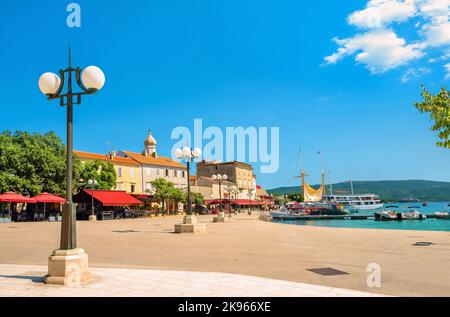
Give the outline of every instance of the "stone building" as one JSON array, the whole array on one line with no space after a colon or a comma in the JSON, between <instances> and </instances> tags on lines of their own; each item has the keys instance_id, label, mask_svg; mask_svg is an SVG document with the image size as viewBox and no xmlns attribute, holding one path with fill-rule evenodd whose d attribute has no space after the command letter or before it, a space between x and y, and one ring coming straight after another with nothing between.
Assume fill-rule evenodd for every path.
<instances>
[{"instance_id":1,"label":"stone building","mask_svg":"<svg viewBox=\"0 0 450 317\"><path fill-rule=\"evenodd\" d=\"M210 178L214 175L219 174L226 174L228 183L235 186L239 190L238 199L252 199L256 200L256 177L253 173L253 168L251 165L244 163L235 161L231 162L207 162L203 160L197 164L197 178L201 179L203 177Z\"/></svg>"}]
</instances>

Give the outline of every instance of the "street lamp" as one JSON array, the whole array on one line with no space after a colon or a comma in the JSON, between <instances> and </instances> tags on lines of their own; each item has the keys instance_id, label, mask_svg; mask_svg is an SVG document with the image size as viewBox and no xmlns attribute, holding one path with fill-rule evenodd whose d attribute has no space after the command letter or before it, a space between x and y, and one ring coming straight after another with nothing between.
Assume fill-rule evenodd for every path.
<instances>
[{"instance_id":1,"label":"street lamp","mask_svg":"<svg viewBox=\"0 0 450 317\"><path fill-rule=\"evenodd\" d=\"M235 186L233 186L232 189L232 193L234 194L235 204L235 209L236 207L235 213L238 214L238 210L239 210L237 201L239 192L239 189Z\"/></svg>"},{"instance_id":2,"label":"street lamp","mask_svg":"<svg viewBox=\"0 0 450 317\"><path fill-rule=\"evenodd\" d=\"M91 213L89 217L89 221L96 221L97 219L95 214L94 199L94 190L98 183L96 180L89 179L88 182L89 187L90 185L91 191Z\"/></svg>"},{"instance_id":3,"label":"street lamp","mask_svg":"<svg viewBox=\"0 0 450 317\"><path fill-rule=\"evenodd\" d=\"M196 233L205 232L206 230L205 224L199 224L196 217L192 213L192 209L190 189L190 163L195 159L200 157L202 153L201 149L197 148L193 149L187 146L182 147L175 150L175 154L176 158L180 159L185 161L187 165L187 191L186 208L187 214L184 218L183 224L175 224L175 233Z\"/></svg>"},{"instance_id":4,"label":"street lamp","mask_svg":"<svg viewBox=\"0 0 450 317\"><path fill-rule=\"evenodd\" d=\"M231 218L231 203L230 203L232 196L231 196L233 191L233 187L232 185L229 185L225 186L225 188L226 192L227 190L228 196L228 200L229 200L228 204L229 214L229 218Z\"/></svg>"},{"instance_id":5,"label":"street lamp","mask_svg":"<svg viewBox=\"0 0 450 317\"><path fill-rule=\"evenodd\" d=\"M219 202L220 200L219 208L219 212L218 217L216 217L214 218L214 222L224 222L225 220L225 216L223 211L222 202L222 192L221 188L222 182L227 180L228 178L229 177L225 174L214 174L213 176L212 174L212 179L218 183L219 189Z\"/></svg>"},{"instance_id":6,"label":"street lamp","mask_svg":"<svg viewBox=\"0 0 450 317\"><path fill-rule=\"evenodd\" d=\"M79 105L83 95L94 94L104 86L105 81L105 77L101 69L95 66L89 66L82 71L81 68L73 68L71 62L71 52L69 47L69 54L68 67L59 71L59 76L53 73L44 73L39 79L39 87L42 93L46 95L49 100L60 99L60 106L67 106L67 130L66 171L67 175L66 192L67 197L66 202L63 207L63 214L62 218L60 247L58 250L54 250L49 259L48 274L44 279L44 283L53 284L66 285L72 283L80 284L85 282L90 279L90 275L88 271L88 256L82 248L77 248L76 233L76 213L75 206L72 199L73 181L73 105ZM78 93L73 91L73 79L74 75L76 83L80 89ZM67 90L63 92L65 85ZM77 266L76 270L73 266Z\"/></svg>"}]
</instances>

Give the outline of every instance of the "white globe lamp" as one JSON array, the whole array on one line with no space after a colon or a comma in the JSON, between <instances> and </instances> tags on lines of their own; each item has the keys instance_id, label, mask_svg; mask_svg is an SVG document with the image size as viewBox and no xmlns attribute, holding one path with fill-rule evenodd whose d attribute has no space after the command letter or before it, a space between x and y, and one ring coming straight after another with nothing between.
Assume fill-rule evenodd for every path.
<instances>
[{"instance_id":1,"label":"white globe lamp","mask_svg":"<svg viewBox=\"0 0 450 317\"><path fill-rule=\"evenodd\" d=\"M46 72L40 76L38 84L40 89L43 94L48 95L53 95L57 92L61 82L61 80L58 75L55 74L50 72Z\"/></svg>"},{"instance_id":2,"label":"white globe lamp","mask_svg":"<svg viewBox=\"0 0 450 317\"><path fill-rule=\"evenodd\" d=\"M88 66L82 73L82 81L84 85L87 89L90 89L101 90L105 83L105 76L103 72L99 67L95 66Z\"/></svg>"}]
</instances>

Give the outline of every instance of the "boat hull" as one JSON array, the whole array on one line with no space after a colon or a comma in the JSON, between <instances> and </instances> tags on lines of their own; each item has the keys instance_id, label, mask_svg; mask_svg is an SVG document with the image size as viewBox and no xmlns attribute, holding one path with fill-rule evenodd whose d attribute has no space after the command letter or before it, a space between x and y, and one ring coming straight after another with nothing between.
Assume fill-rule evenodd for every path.
<instances>
[{"instance_id":1,"label":"boat hull","mask_svg":"<svg viewBox=\"0 0 450 317\"><path fill-rule=\"evenodd\" d=\"M382 203L378 203L380 204L364 205L351 205L353 210L361 211L370 210L375 210L383 208L384 204Z\"/></svg>"}]
</instances>

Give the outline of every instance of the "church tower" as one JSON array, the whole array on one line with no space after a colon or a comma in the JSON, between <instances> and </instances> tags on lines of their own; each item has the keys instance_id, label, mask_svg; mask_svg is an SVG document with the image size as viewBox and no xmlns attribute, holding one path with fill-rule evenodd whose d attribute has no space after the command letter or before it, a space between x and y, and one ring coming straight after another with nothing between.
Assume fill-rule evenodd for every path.
<instances>
[{"instance_id":1,"label":"church tower","mask_svg":"<svg viewBox=\"0 0 450 317\"><path fill-rule=\"evenodd\" d=\"M144 156L152 156L156 158L157 157L157 153L156 148L157 143L152 134L150 129L148 135L144 143L145 147L143 153Z\"/></svg>"}]
</instances>

